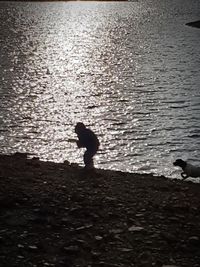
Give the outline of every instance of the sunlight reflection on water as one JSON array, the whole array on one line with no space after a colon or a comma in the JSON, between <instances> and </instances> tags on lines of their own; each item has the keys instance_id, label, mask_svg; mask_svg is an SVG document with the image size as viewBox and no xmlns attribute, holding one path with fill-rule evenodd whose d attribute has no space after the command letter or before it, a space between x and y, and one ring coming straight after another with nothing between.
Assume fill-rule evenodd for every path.
<instances>
[{"instance_id":1,"label":"sunlight reflection on water","mask_svg":"<svg viewBox=\"0 0 200 267\"><path fill-rule=\"evenodd\" d=\"M1 85L1 139L0 149L2 153L11 153L17 151L34 153L43 159L58 161L68 160L82 164L82 150L76 149L74 127L77 121L83 121L97 133L101 142L101 148L96 158L97 167L115 169L124 171L151 172L177 178L177 172L172 166L172 161L177 157L188 158L198 163L200 152L200 128L199 117L200 113L199 72L199 60L197 56L200 49L198 45L199 31L184 27L184 20L190 20L191 14L195 14L196 8L185 9L184 19L182 13L173 14L179 11L178 4L175 8L169 7L167 14L163 13L164 6L155 7L145 1L141 3L31 3L1 3L0 16L2 21L1 28L2 35L1 44L2 50L0 70L2 74Z\"/></svg>"}]
</instances>

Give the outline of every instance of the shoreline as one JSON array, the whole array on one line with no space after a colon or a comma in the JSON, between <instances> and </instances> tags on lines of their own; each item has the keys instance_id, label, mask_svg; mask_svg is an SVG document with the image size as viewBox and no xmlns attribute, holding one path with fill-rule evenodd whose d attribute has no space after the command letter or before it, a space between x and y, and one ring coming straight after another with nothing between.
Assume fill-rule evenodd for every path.
<instances>
[{"instance_id":1,"label":"shoreline","mask_svg":"<svg viewBox=\"0 0 200 267\"><path fill-rule=\"evenodd\" d=\"M200 20L197 21L186 23L186 25L191 27L200 28Z\"/></svg>"},{"instance_id":2,"label":"shoreline","mask_svg":"<svg viewBox=\"0 0 200 267\"><path fill-rule=\"evenodd\" d=\"M48 266L62 267L66 266L75 267L97 266L108 267L147 267L151 266L160 267L168 265L181 267L199 266L200 258L199 252L200 242L200 185L179 180L173 180L160 176L153 176L149 174L137 174L98 169L86 172L75 164L40 161L38 158L28 159L26 154L17 153L13 155L0 155L0 203L1 207L0 234L1 252L0 259L3 267Z\"/></svg>"},{"instance_id":3,"label":"shoreline","mask_svg":"<svg viewBox=\"0 0 200 267\"><path fill-rule=\"evenodd\" d=\"M127 0L8 0L9 3L9 1L12 2L130 2Z\"/></svg>"}]
</instances>

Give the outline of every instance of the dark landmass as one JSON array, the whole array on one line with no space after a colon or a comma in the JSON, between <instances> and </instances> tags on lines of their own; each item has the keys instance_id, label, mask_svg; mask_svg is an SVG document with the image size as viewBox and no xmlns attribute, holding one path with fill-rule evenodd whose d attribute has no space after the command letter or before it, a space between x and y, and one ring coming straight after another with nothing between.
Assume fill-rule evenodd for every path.
<instances>
[{"instance_id":1,"label":"dark landmass","mask_svg":"<svg viewBox=\"0 0 200 267\"><path fill-rule=\"evenodd\" d=\"M188 26L199 28L200 28L200 20L198 21L192 22L185 24Z\"/></svg>"},{"instance_id":2,"label":"dark landmass","mask_svg":"<svg viewBox=\"0 0 200 267\"><path fill-rule=\"evenodd\" d=\"M60 1L65 2L71 2L71 1L75 2L76 0L8 0L6 1L19 2L62 2ZM87 2L91 1L92 3L92 1L95 2L128 2L128 0L77 0L77 1L81 2L80 1L84 2L88 1Z\"/></svg>"},{"instance_id":3,"label":"dark landmass","mask_svg":"<svg viewBox=\"0 0 200 267\"><path fill-rule=\"evenodd\" d=\"M53 266L58 267L94 267L98 266L105 267L158 267L175 266L196 267L200 266L200 185L179 180L171 180L164 177L155 177L151 175L134 174L105 170L99 170L87 172L75 165L71 165L67 162L63 163L44 162L37 159L27 159L26 155L18 153L10 156L0 155L0 266L5 267Z\"/></svg>"}]
</instances>

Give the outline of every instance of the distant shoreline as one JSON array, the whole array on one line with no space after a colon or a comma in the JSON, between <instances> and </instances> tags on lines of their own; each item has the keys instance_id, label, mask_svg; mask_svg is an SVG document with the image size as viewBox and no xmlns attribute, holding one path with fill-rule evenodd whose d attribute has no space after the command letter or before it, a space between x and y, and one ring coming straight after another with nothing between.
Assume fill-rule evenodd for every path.
<instances>
[{"instance_id":1,"label":"distant shoreline","mask_svg":"<svg viewBox=\"0 0 200 267\"><path fill-rule=\"evenodd\" d=\"M200 28L200 20L197 21L186 23L187 26L195 27L196 28Z\"/></svg>"},{"instance_id":2,"label":"distant shoreline","mask_svg":"<svg viewBox=\"0 0 200 267\"><path fill-rule=\"evenodd\" d=\"M71 1L76 2L130 2L127 0L9 0L5 2L73 2Z\"/></svg>"}]
</instances>

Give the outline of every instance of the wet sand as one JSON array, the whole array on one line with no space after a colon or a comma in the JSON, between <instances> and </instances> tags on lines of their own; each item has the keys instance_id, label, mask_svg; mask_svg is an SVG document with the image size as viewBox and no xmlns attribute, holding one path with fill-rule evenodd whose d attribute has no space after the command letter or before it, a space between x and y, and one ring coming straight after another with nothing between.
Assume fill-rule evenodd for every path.
<instances>
[{"instance_id":1,"label":"wet sand","mask_svg":"<svg viewBox=\"0 0 200 267\"><path fill-rule=\"evenodd\" d=\"M40 266L72 267L76 266L129 267L134 266L141 267L154 266L158 267L165 266L188 266L196 267L200 266L200 185L180 180L171 180L164 177L155 177L151 175L132 174L105 170L99 170L87 172L75 165L71 165L67 162L63 163L44 162L37 159L27 159L26 155L19 154L9 156L1 155L0 162L0 266L7 267L17 266L21 267Z\"/></svg>"}]
</instances>

